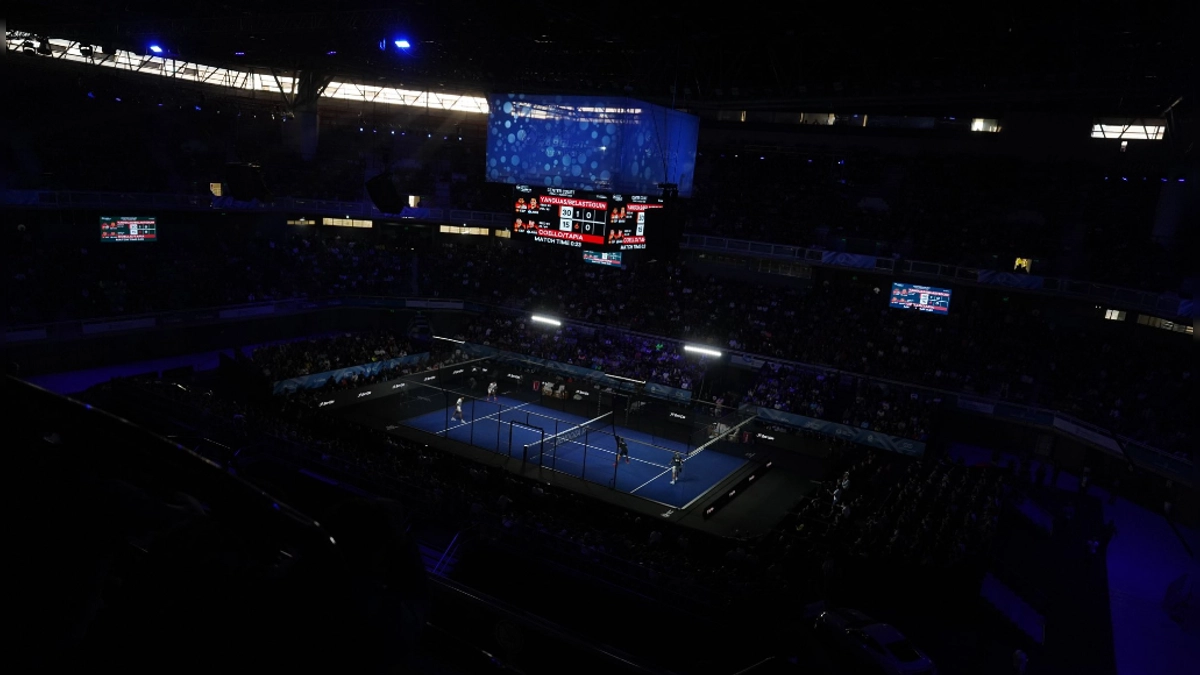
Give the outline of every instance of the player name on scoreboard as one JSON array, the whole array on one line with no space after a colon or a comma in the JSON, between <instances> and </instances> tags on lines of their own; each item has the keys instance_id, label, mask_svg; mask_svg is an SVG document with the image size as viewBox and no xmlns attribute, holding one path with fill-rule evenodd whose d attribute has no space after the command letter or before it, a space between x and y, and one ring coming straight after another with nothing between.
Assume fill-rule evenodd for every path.
<instances>
[{"instance_id":1,"label":"player name on scoreboard","mask_svg":"<svg viewBox=\"0 0 1200 675\"><path fill-rule=\"evenodd\" d=\"M101 242L144 241L157 241L157 228L156 217L124 217L100 216Z\"/></svg>"},{"instance_id":2,"label":"player name on scoreboard","mask_svg":"<svg viewBox=\"0 0 1200 675\"><path fill-rule=\"evenodd\" d=\"M524 237L540 243L568 246L593 251L620 251L646 249L647 217L649 213L664 206L662 198L637 195L622 195L594 193L568 189L519 185L514 188L514 205L515 217L512 232L515 237Z\"/></svg>"}]
</instances>

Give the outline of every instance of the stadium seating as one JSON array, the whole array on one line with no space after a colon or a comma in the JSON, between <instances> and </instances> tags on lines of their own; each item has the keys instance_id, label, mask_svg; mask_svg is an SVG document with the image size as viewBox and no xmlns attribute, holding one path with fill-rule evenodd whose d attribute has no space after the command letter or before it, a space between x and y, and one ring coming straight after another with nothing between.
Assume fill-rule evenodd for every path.
<instances>
[{"instance_id":1,"label":"stadium seating","mask_svg":"<svg viewBox=\"0 0 1200 675\"><path fill-rule=\"evenodd\" d=\"M1163 170L1114 163L1111 167L975 155L913 156L871 148L836 150L810 145L786 147L728 144L700 147L696 196L687 203L687 230L694 233L1008 271L1017 257L1034 260L1033 273L1159 291L1178 290L1187 273L1186 246L1162 246L1151 241ZM359 117L323 117L316 157L302 161L285 115L269 106L162 90L133 80L95 74L79 79L44 74L62 85L40 95L41 105L18 108L6 133L9 140L7 188L163 193L208 197L210 183L223 181L226 162L258 163L270 191L276 196L367 203L364 181L391 167L419 170L431 177L435 189L421 200L424 206L477 210L498 209L484 182L484 147L477 133ZM121 125L121 135L99 133L115 124Z\"/></svg>"},{"instance_id":2,"label":"stadium seating","mask_svg":"<svg viewBox=\"0 0 1200 675\"><path fill-rule=\"evenodd\" d=\"M114 248L51 237L36 229L12 234L17 243L5 250L12 281L7 316L12 325L259 301L334 295L425 295L474 300L510 312L540 312L663 338L663 344L684 340L867 376L1053 408L1172 451L1189 453L1194 432L1187 341L1168 333L1078 315L1078 306L1030 296L983 291L958 296L949 317L932 318L886 309L879 279L826 279L810 287L781 285L763 276L758 283L741 283L697 271L684 263L645 265L627 270L586 266L559 250L528 250L516 265L508 248L444 243L414 251L408 240L364 235L295 234L275 237L231 230L173 246L166 241L153 249ZM704 367L669 350L646 352L657 340L610 330L589 337L596 349L568 351L574 329L555 334L493 317L491 325L479 322L461 336L557 356L580 364L603 365L608 340L635 359L622 363L627 372L665 383L695 384ZM900 410L905 396L864 385L854 397L865 402L842 420L860 425L889 406ZM925 426L911 414L884 414L909 429ZM208 275L212 269L237 269L237 274Z\"/></svg>"}]
</instances>

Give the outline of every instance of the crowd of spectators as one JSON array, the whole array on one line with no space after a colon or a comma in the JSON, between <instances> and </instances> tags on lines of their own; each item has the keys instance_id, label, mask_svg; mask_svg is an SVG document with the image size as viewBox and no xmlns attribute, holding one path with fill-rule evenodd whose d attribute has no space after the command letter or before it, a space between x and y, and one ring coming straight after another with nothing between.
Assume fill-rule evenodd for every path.
<instances>
[{"instance_id":1,"label":"crowd of spectators","mask_svg":"<svg viewBox=\"0 0 1200 675\"><path fill-rule=\"evenodd\" d=\"M477 301L509 311L542 313L606 327L590 331L579 326L553 332L496 314L476 322L463 337L513 349L695 390L704 375L704 362L680 358L676 342L702 343L779 362L790 361L872 377L1055 409L1159 447L1187 455L1194 432L1195 399L1188 340L1180 335L1086 315L1076 303L988 290L958 289L949 315L937 317L889 309L885 280L824 274L808 285L762 275L749 278L730 277L694 262L647 263L624 269L586 265L559 247L515 251L508 246L461 243L422 244L394 233L346 233L332 238L319 233L261 233L231 230L175 246L83 246L42 233L18 232L6 253L11 282L7 316L10 324L330 295L437 296ZM870 385L854 395L865 402L834 411L830 402L797 395L816 388L810 381L788 384L797 391L761 399L772 408L781 403L794 413L818 404L829 418L919 435L929 400Z\"/></svg>"},{"instance_id":2,"label":"crowd of spectators","mask_svg":"<svg viewBox=\"0 0 1200 675\"><path fill-rule=\"evenodd\" d=\"M849 557L886 560L916 567L949 568L987 554L995 538L1004 501L1011 492L1002 470L993 468L968 468L943 460L908 461L886 454L853 450L838 459L848 464L844 472L820 490L801 499L775 529L784 547L817 548Z\"/></svg>"},{"instance_id":3,"label":"crowd of spectators","mask_svg":"<svg viewBox=\"0 0 1200 675\"><path fill-rule=\"evenodd\" d=\"M375 331L366 333L352 333L266 345L255 348L250 357L269 381L277 381L405 357L413 349L408 340L391 331Z\"/></svg>"},{"instance_id":4,"label":"crowd of spectators","mask_svg":"<svg viewBox=\"0 0 1200 675\"><path fill-rule=\"evenodd\" d=\"M1194 403L1188 341L1172 335L1080 315L1075 306L1031 296L983 291L958 295L949 317L934 317L889 309L885 282L871 279L824 279L806 287L762 280L755 284L723 278L685 263L656 263L629 270L583 267L569 255L555 250L525 251L520 265L511 264L509 249L442 244L421 260L421 288L436 293L585 321L760 355L769 359L806 363L857 374L1057 409L1118 432L1186 454ZM890 414L880 406L868 414L901 420L906 428L914 425L911 414ZM894 394L882 401L896 409L914 407L914 399ZM917 409L936 402L918 398Z\"/></svg>"},{"instance_id":5,"label":"crowd of spectators","mask_svg":"<svg viewBox=\"0 0 1200 675\"><path fill-rule=\"evenodd\" d=\"M406 241L379 241L355 236L352 232L335 235L260 231L253 226L228 224L215 233L210 227L173 224L161 232L163 240L152 244L101 244L98 239L98 228L21 227L10 230L4 253L5 278L8 285L5 319L11 325L106 317L332 295L412 295L414 253Z\"/></svg>"},{"instance_id":6,"label":"crowd of spectators","mask_svg":"<svg viewBox=\"0 0 1200 675\"><path fill-rule=\"evenodd\" d=\"M935 410L943 400L936 392L866 379L847 374L772 362L763 366L754 382L742 400L751 404L813 418L839 422L846 425L926 442Z\"/></svg>"},{"instance_id":7,"label":"crowd of spectators","mask_svg":"<svg viewBox=\"0 0 1200 675\"><path fill-rule=\"evenodd\" d=\"M530 356L593 369L603 372L689 390L696 388L702 381L709 364L706 357L686 357L678 342L611 329L607 327L570 324L554 328L530 322L527 317L502 314L487 314L475 319L458 337L468 341Z\"/></svg>"},{"instance_id":8,"label":"crowd of spectators","mask_svg":"<svg viewBox=\"0 0 1200 675\"><path fill-rule=\"evenodd\" d=\"M1160 169L1145 167L1105 170L1081 164L1028 161L1011 157L900 155L871 150L848 150L729 147L703 150L697 163L697 188L689 207L688 231L701 234L1005 271L1013 271L1016 257L1034 260L1032 274L1067 277L1161 291L1178 289L1188 269L1177 248L1152 243L1159 192L1167 178ZM1118 171L1135 174L1120 179Z\"/></svg>"}]
</instances>

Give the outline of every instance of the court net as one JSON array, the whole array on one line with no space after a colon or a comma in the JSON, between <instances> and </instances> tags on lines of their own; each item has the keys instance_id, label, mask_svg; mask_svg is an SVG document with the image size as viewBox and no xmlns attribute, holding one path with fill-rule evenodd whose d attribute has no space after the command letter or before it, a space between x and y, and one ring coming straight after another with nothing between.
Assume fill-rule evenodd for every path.
<instances>
[{"instance_id":1,"label":"court net","mask_svg":"<svg viewBox=\"0 0 1200 675\"><path fill-rule=\"evenodd\" d=\"M598 432L611 425L614 412L610 411L576 426L547 437L538 443L525 445L525 456L531 461L536 461L543 464L556 461L557 457L557 450L562 446L573 444L588 447L587 439L592 432Z\"/></svg>"}]
</instances>

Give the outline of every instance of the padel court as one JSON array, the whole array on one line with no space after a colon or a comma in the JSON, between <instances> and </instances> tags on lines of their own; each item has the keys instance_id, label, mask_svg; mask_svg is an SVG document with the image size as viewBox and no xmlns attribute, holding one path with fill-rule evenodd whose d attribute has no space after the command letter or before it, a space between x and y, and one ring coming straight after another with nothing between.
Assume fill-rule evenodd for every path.
<instances>
[{"instance_id":1,"label":"padel court","mask_svg":"<svg viewBox=\"0 0 1200 675\"><path fill-rule=\"evenodd\" d=\"M743 458L721 453L702 446L689 452L685 443L618 426L613 423L613 411L590 420L567 412L501 397L498 402L476 401L464 412L463 421L455 420L451 409L448 427L446 411L434 411L403 421L407 425L534 463L543 468L571 475L674 507L683 507L707 492L746 462ZM684 467L673 485L671 462L677 451ZM625 439L629 457L618 461L617 437Z\"/></svg>"},{"instance_id":2,"label":"padel court","mask_svg":"<svg viewBox=\"0 0 1200 675\"><path fill-rule=\"evenodd\" d=\"M402 426L500 454L528 469L568 475L674 508L683 508L698 500L747 463L739 445L728 443L744 420L738 418L693 420L690 411L638 405L636 397L593 382L564 382L544 372L534 373L525 365L482 359L458 366L413 376L374 389L387 389L387 393L334 406L333 414L376 428L393 431ZM499 382L495 396L486 394L488 381ZM627 450L627 456L618 456L619 441ZM681 468L676 477L672 467L677 461Z\"/></svg>"}]
</instances>

